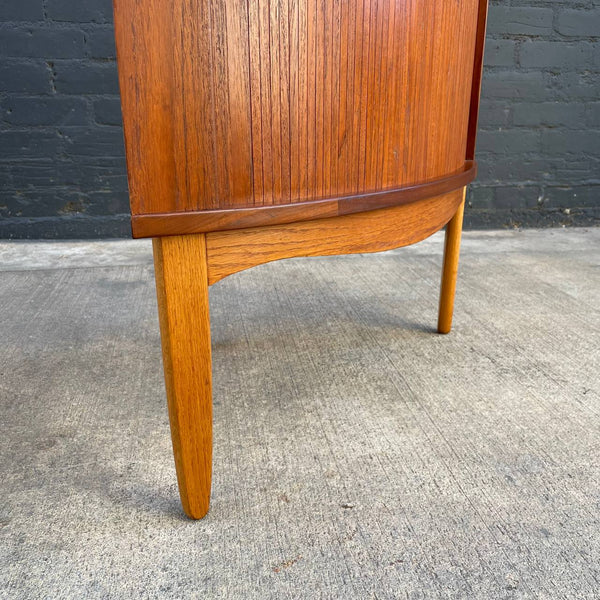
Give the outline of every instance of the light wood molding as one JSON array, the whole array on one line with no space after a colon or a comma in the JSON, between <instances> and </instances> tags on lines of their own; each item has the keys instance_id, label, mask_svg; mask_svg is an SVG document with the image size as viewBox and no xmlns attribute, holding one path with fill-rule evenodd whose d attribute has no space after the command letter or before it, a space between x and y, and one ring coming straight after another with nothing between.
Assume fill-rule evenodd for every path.
<instances>
[{"instance_id":1,"label":"light wood molding","mask_svg":"<svg viewBox=\"0 0 600 600\"><path fill-rule=\"evenodd\" d=\"M263 263L289 257L328 255L382 251L408 245L424 239L445 225L455 213L463 198L463 189L443 195L406 205L338 217L273 226L261 227L206 234L209 284L213 284L228 275Z\"/></svg>"}]
</instances>

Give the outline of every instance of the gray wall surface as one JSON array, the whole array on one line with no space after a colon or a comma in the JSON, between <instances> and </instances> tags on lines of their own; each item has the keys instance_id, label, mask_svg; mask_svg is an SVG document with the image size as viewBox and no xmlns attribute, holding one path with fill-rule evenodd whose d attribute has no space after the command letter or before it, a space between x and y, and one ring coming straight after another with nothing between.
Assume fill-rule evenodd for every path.
<instances>
[{"instance_id":1,"label":"gray wall surface","mask_svg":"<svg viewBox=\"0 0 600 600\"><path fill-rule=\"evenodd\" d=\"M0 237L45 238L130 236L128 198L112 22L112 0L0 0ZM469 192L465 226L472 228L600 224L600 2L596 0L504 0L490 2L477 157L481 172Z\"/></svg>"}]
</instances>

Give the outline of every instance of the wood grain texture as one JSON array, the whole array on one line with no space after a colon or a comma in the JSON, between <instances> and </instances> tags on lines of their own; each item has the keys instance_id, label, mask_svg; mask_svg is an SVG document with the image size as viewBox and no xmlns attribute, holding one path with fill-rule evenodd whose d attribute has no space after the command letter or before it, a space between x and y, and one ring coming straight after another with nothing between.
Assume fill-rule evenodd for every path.
<instances>
[{"instance_id":1,"label":"wood grain texture","mask_svg":"<svg viewBox=\"0 0 600 600\"><path fill-rule=\"evenodd\" d=\"M438 318L438 332L445 334L450 332L452 325L455 293L458 269L462 228L465 201L463 192L462 201L452 218L446 225L444 252L442 276Z\"/></svg>"},{"instance_id":2,"label":"wood grain texture","mask_svg":"<svg viewBox=\"0 0 600 600\"><path fill-rule=\"evenodd\" d=\"M115 26L132 210L133 215L277 206L306 201L357 196L429 182L460 170L465 160L475 56L480 0L453 2L445 0L364 0L352 3L339 0L257 0L249 3L220 0L114 0Z\"/></svg>"},{"instance_id":3,"label":"wood grain texture","mask_svg":"<svg viewBox=\"0 0 600 600\"><path fill-rule=\"evenodd\" d=\"M477 169L475 161L466 161L462 169L446 177L423 184L357 196L351 196L286 204L234 209L218 209L181 213L160 213L149 215L138 215L132 217L133 234L135 238L239 229L256 226L280 224L344 215L404 204L441 195L464 187L475 177Z\"/></svg>"},{"instance_id":4,"label":"wood grain texture","mask_svg":"<svg viewBox=\"0 0 600 600\"><path fill-rule=\"evenodd\" d=\"M445 225L452 217L463 200L464 190L460 190L410 204L361 213L283 225L258 227L206 234L209 286L229 275L260 264L284 258L303 256L331 255L382 251L415 243L424 239Z\"/></svg>"},{"instance_id":5,"label":"wood grain texture","mask_svg":"<svg viewBox=\"0 0 600 600\"><path fill-rule=\"evenodd\" d=\"M206 246L204 234L158 238L153 240L156 283L166 388L172 439L178 483L183 509L188 516L195 519L201 518L208 512L211 484L212 450L212 382Z\"/></svg>"}]
</instances>

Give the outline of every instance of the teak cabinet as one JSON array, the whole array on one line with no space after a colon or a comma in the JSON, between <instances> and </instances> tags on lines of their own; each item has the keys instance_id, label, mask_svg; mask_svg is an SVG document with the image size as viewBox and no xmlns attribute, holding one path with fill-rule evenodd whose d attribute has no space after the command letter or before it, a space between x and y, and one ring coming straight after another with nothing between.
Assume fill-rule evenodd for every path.
<instances>
[{"instance_id":1,"label":"teak cabinet","mask_svg":"<svg viewBox=\"0 0 600 600\"><path fill-rule=\"evenodd\" d=\"M114 0L115 27L134 237L153 237L164 368L175 460L183 509L192 518L202 518L209 508L212 439L211 361L208 286L235 272L278 258L386 250L418 242L447 224L438 331L450 331L466 186L476 174L474 155L487 0Z\"/></svg>"}]
</instances>

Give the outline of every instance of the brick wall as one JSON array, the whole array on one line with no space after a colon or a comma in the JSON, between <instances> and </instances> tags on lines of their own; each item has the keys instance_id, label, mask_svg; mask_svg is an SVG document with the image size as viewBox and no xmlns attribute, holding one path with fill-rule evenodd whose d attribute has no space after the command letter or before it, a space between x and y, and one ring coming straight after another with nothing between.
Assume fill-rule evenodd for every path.
<instances>
[{"instance_id":1,"label":"brick wall","mask_svg":"<svg viewBox=\"0 0 600 600\"><path fill-rule=\"evenodd\" d=\"M111 0L0 0L0 81L0 237L85 237L130 235L128 197L115 56Z\"/></svg>"},{"instance_id":2,"label":"brick wall","mask_svg":"<svg viewBox=\"0 0 600 600\"><path fill-rule=\"evenodd\" d=\"M596 0L505 0L490 2L477 152L479 175L470 192L466 224L471 227L504 226L583 225L600 223L600 2Z\"/></svg>"},{"instance_id":3,"label":"brick wall","mask_svg":"<svg viewBox=\"0 0 600 600\"><path fill-rule=\"evenodd\" d=\"M0 0L0 237L88 237L129 235L128 201L113 37L111 0ZM600 5L599 0L505 0L490 2L478 150L480 175L469 191L466 227L488 227L598 224L600 220Z\"/></svg>"}]
</instances>

